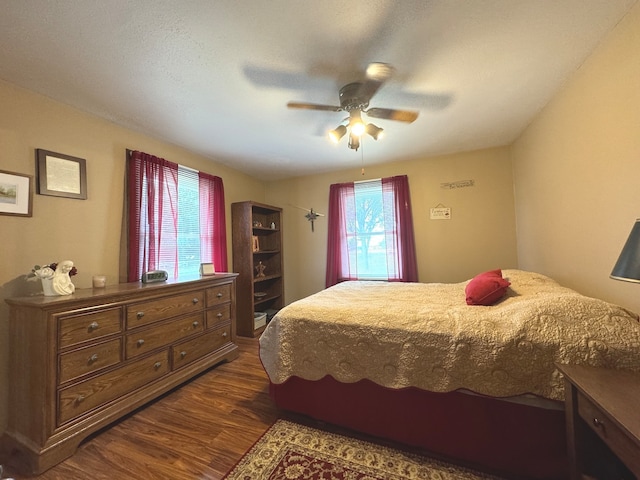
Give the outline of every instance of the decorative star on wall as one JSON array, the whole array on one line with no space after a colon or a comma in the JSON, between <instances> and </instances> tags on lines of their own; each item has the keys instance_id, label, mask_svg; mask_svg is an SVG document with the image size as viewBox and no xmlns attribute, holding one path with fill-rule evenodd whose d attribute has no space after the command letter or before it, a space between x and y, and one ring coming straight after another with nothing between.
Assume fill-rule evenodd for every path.
<instances>
[{"instance_id":1,"label":"decorative star on wall","mask_svg":"<svg viewBox=\"0 0 640 480\"><path fill-rule=\"evenodd\" d=\"M301 207L295 206L293 207L298 208L306 211L308 212L305 216L306 219L310 222L311 222L311 231L314 232L314 222L319 218L317 217L322 217L326 215L314 211L313 208L309 209Z\"/></svg>"}]
</instances>

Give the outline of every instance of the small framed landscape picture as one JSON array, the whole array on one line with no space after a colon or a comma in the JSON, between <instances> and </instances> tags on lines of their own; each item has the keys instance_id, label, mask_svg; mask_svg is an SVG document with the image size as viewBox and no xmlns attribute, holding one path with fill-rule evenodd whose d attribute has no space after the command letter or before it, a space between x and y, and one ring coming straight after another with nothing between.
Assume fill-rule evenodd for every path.
<instances>
[{"instance_id":1,"label":"small framed landscape picture","mask_svg":"<svg viewBox=\"0 0 640 480\"><path fill-rule=\"evenodd\" d=\"M32 176L0 170L0 214L7 215L32 217L32 209L33 187Z\"/></svg>"},{"instance_id":2,"label":"small framed landscape picture","mask_svg":"<svg viewBox=\"0 0 640 480\"><path fill-rule=\"evenodd\" d=\"M38 189L38 194L79 199L87 199L86 159L84 159L37 148L36 153Z\"/></svg>"}]
</instances>

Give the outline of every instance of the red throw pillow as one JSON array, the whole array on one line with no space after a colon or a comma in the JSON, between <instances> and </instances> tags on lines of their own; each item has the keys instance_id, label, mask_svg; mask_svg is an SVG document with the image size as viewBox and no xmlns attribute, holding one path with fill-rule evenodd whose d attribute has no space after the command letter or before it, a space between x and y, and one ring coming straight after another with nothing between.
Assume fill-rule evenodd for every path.
<instances>
[{"instance_id":1,"label":"red throw pillow","mask_svg":"<svg viewBox=\"0 0 640 480\"><path fill-rule=\"evenodd\" d=\"M478 305L489 306L494 304L505 295L510 282L502 277L502 273L500 269L480 273L472 279L465 288L466 300L467 305Z\"/></svg>"}]
</instances>

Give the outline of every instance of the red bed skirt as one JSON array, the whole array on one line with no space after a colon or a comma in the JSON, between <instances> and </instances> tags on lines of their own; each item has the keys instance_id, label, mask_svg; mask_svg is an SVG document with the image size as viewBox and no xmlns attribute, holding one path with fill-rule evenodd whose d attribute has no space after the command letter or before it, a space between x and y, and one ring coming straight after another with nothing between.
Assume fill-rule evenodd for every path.
<instances>
[{"instance_id":1,"label":"red bed skirt","mask_svg":"<svg viewBox=\"0 0 640 480\"><path fill-rule=\"evenodd\" d=\"M562 410L546 409L479 396L460 393L433 393L414 388L397 390L386 388L367 380L345 385L328 376L318 381L308 381L295 377L282 384L270 384L270 393L279 408L306 415L318 420L422 449L476 468L514 478L557 480L568 478L568 464L565 437L565 416Z\"/></svg>"}]
</instances>

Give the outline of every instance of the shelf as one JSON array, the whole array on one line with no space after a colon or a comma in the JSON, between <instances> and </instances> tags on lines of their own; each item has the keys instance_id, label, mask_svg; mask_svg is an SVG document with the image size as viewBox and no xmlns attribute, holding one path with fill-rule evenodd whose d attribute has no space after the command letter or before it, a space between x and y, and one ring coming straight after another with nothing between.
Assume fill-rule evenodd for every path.
<instances>
[{"instance_id":1,"label":"shelf","mask_svg":"<svg viewBox=\"0 0 640 480\"><path fill-rule=\"evenodd\" d=\"M281 296L279 295L273 295L264 297L257 299L259 298L254 299L254 304L257 305L274 300L279 298Z\"/></svg>"},{"instance_id":2,"label":"shelf","mask_svg":"<svg viewBox=\"0 0 640 480\"><path fill-rule=\"evenodd\" d=\"M259 227L253 226L252 228L254 232L279 232L279 229L277 228L273 229L269 227Z\"/></svg>"},{"instance_id":3,"label":"shelf","mask_svg":"<svg viewBox=\"0 0 640 480\"><path fill-rule=\"evenodd\" d=\"M254 283L262 282L264 281L281 278L282 275L280 274L274 274L272 275L267 275L264 277L258 277L253 279Z\"/></svg>"},{"instance_id":4,"label":"shelf","mask_svg":"<svg viewBox=\"0 0 640 480\"><path fill-rule=\"evenodd\" d=\"M239 273L236 290L237 299L237 333L242 336L257 337L264 328L254 328L254 312L261 309L281 309L284 305L284 291L282 225L282 208L251 201L232 203L232 227L233 271ZM255 277L260 262L264 267L265 277ZM257 298L253 295L257 292L266 293L265 297ZM254 246L258 247L257 251L253 251ZM270 228L273 223L276 228ZM257 223L262 226L253 226Z\"/></svg>"}]
</instances>

